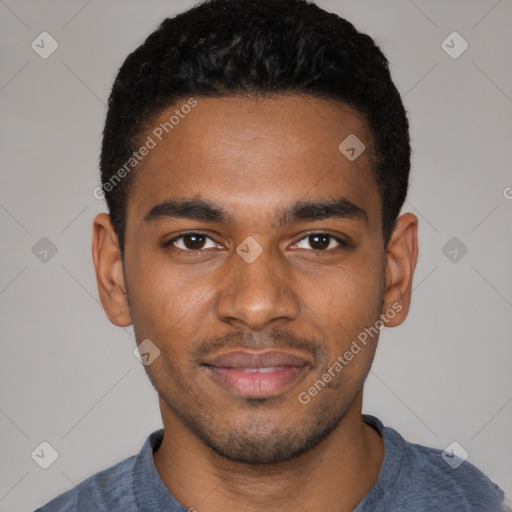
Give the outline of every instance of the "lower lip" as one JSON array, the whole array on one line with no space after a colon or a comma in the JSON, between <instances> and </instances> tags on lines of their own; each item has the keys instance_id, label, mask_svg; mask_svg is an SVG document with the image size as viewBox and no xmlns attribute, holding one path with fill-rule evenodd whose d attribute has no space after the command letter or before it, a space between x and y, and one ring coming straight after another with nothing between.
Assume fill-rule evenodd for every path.
<instances>
[{"instance_id":1,"label":"lower lip","mask_svg":"<svg viewBox=\"0 0 512 512\"><path fill-rule=\"evenodd\" d=\"M306 370L307 366L295 367L291 367L287 366L275 368L274 370L265 372L253 372L249 373L237 368L206 366L211 376L224 387L230 391L240 396L251 398L265 398L278 395L296 383L304 374Z\"/></svg>"}]
</instances>

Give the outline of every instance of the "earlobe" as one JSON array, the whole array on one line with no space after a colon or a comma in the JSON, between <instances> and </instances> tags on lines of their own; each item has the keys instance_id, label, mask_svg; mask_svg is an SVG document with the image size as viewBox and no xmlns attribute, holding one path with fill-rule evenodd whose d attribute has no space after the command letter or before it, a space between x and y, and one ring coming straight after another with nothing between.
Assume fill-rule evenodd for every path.
<instances>
[{"instance_id":1,"label":"earlobe","mask_svg":"<svg viewBox=\"0 0 512 512\"><path fill-rule=\"evenodd\" d=\"M386 258L386 283L382 314L385 325L389 327L400 325L405 319L409 310L411 299L413 277L418 257L418 244L417 239L418 219L413 213L404 213L398 218L387 249ZM393 316L385 314L393 309Z\"/></svg>"},{"instance_id":2,"label":"earlobe","mask_svg":"<svg viewBox=\"0 0 512 512\"><path fill-rule=\"evenodd\" d=\"M125 327L132 323L129 310L121 256L117 237L110 218L105 212L95 216L93 227L92 252L99 295L104 309L110 321L117 326Z\"/></svg>"}]
</instances>

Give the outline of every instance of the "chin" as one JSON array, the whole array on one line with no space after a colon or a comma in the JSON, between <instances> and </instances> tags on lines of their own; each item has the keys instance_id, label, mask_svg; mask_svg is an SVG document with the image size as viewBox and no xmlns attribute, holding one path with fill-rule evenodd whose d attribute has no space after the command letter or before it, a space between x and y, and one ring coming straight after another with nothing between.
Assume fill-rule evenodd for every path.
<instances>
[{"instance_id":1,"label":"chin","mask_svg":"<svg viewBox=\"0 0 512 512\"><path fill-rule=\"evenodd\" d=\"M317 446L338 426L344 414L340 414L323 418L310 416L297 420L292 424L287 421L289 414L269 417L261 410L242 419L238 414L232 421L228 418L221 423L213 422L211 416L209 422L198 421L197 416L193 424L187 422L189 427L202 442L218 455L233 462L254 465L273 465L293 460ZM249 404L261 407L264 401L249 399Z\"/></svg>"}]
</instances>

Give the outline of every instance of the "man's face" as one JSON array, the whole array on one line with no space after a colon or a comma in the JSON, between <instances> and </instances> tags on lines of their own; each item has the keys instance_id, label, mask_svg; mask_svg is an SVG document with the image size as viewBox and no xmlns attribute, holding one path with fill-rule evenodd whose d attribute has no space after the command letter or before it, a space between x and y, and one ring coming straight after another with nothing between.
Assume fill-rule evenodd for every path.
<instances>
[{"instance_id":1,"label":"man's face","mask_svg":"<svg viewBox=\"0 0 512 512\"><path fill-rule=\"evenodd\" d=\"M164 414L175 419L221 455L243 462L270 463L286 460L314 446L333 429L360 394L375 351L377 335L337 372L332 367L362 331L375 324L383 310L385 255L381 222L381 200L370 168L371 141L363 120L355 111L339 103L311 98L285 96L262 100L197 98L198 104L160 141L137 167L128 198L125 261L126 287L137 343L149 338L162 353L146 370L160 397ZM351 133L366 145L366 150L352 162L337 147ZM331 380L306 402L298 399L300 392L307 392L331 367ZM144 141L161 122L168 121L180 104L158 114L140 141ZM166 202L200 202L177 215L176 208L159 206ZM339 208L307 208L291 213L305 203L338 204Z\"/></svg>"}]
</instances>

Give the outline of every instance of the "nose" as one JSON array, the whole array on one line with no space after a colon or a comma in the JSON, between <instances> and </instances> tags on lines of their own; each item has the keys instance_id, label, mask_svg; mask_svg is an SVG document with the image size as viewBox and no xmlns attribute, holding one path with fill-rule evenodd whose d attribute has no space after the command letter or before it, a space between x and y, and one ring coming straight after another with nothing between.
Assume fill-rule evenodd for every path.
<instances>
[{"instance_id":1,"label":"nose","mask_svg":"<svg viewBox=\"0 0 512 512\"><path fill-rule=\"evenodd\" d=\"M291 272L291 266L287 264L286 259L278 255L273 255L265 248L260 255L252 262L247 262L237 253L233 255L230 264L234 266L222 282L218 293L216 305L218 318L239 328L260 330L279 321L289 321L297 318L300 310L300 302L295 292Z\"/></svg>"}]
</instances>

